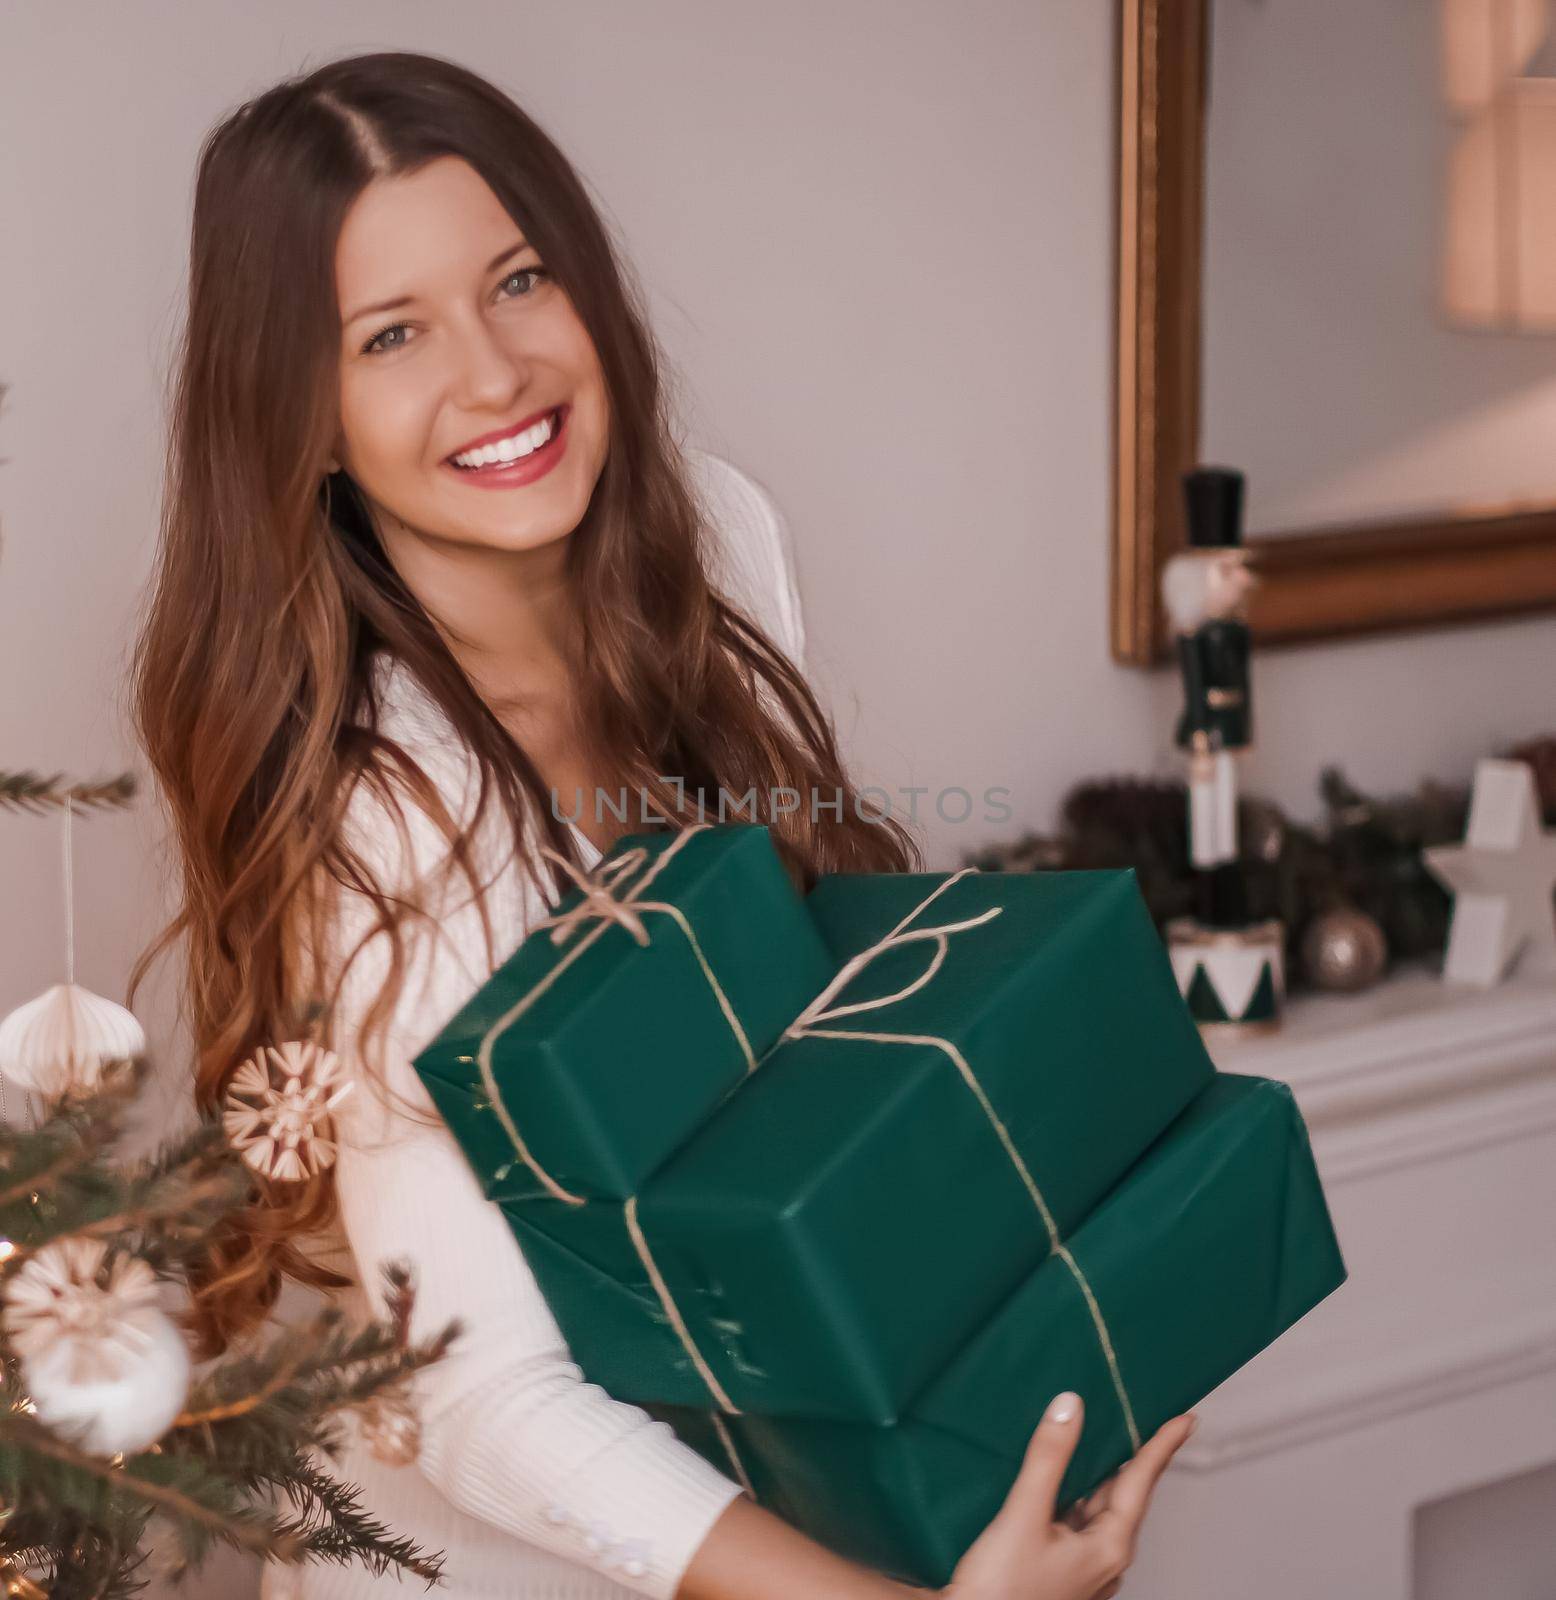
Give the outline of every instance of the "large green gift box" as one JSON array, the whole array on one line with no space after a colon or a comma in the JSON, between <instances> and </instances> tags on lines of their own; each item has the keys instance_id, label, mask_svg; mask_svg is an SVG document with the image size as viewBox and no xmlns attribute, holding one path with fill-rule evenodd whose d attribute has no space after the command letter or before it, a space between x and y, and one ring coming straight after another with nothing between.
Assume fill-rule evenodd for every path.
<instances>
[{"instance_id":1,"label":"large green gift box","mask_svg":"<svg viewBox=\"0 0 1556 1600\"><path fill-rule=\"evenodd\" d=\"M1086 1402L1083 1433L1060 1492L1062 1505L1092 1491L1167 1419L1189 1409L1344 1281L1345 1273L1300 1115L1286 1086L1268 1079L1219 1074L1068 1239L1065 1253L1037 1266L891 1424L852 1423L648 1405L694 1448L749 1488L755 1500L838 1552L913 1584L943 1588L957 1561L1002 1505L1046 1402L1061 1389L1077 1390Z\"/></svg>"},{"instance_id":2,"label":"large green gift box","mask_svg":"<svg viewBox=\"0 0 1556 1600\"><path fill-rule=\"evenodd\" d=\"M559 925L534 930L415 1060L416 1068L492 1199L570 1195L623 1199L632 1194L749 1071L800 1009L830 977L836 966L763 828L726 826L638 834L620 841L595 873L627 920L595 918L581 889L567 891L554 913Z\"/></svg>"},{"instance_id":3,"label":"large green gift box","mask_svg":"<svg viewBox=\"0 0 1556 1600\"><path fill-rule=\"evenodd\" d=\"M1214 1073L1130 871L834 875L800 900L762 826L708 826L623 839L417 1058L416 1066L491 1197L503 1208L580 1367L614 1396L646 1405L772 1509L833 1548L909 1581L938 1587L1004 1498L1046 1400L1068 1387L1086 1396L1088 1423L1063 1489L1067 1500L1091 1490L1164 1419L1196 1403L1345 1278L1299 1114L1283 1085Z\"/></svg>"},{"instance_id":4,"label":"large green gift box","mask_svg":"<svg viewBox=\"0 0 1556 1600\"><path fill-rule=\"evenodd\" d=\"M713 1394L745 1412L887 1423L1073 1228L1214 1074L1131 871L1079 871L1041 874L840 875L822 880L806 902L836 956L855 959L798 1019L800 1036L786 1038L640 1189L629 1205L510 1198L502 1204L581 1367L620 1399L701 1405Z\"/></svg>"}]
</instances>

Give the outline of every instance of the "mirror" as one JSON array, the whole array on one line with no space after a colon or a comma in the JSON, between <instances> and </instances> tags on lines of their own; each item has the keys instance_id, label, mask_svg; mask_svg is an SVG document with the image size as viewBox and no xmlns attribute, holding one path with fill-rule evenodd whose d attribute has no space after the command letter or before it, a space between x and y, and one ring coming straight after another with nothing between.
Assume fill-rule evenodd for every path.
<instances>
[{"instance_id":1,"label":"mirror","mask_svg":"<svg viewBox=\"0 0 1556 1600\"><path fill-rule=\"evenodd\" d=\"M1119 10L1119 248L1113 642L1117 658L1145 665L1163 658L1167 642L1156 585L1162 562L1183 543L1180 473L1200 460L1235 466L1248 474L1248 544L1259 576L1249 620L1261 645L1448 623L1556 607L1556 213L1556 10L1550 0L1122 0Z\"/></svg>"}]
</instances>

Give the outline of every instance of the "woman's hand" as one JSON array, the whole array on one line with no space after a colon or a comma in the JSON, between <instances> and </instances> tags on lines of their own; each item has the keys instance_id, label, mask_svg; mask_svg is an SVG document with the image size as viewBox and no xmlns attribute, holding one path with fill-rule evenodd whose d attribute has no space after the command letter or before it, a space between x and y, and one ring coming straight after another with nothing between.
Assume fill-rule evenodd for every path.
<instances>
[{"instance_id":1,"label":"woman's hand","mask_svg":"<svg viewBox=\"0 0 1556 1600\"><path fill-rule=\"evenodd\" d=\"M1195 1426L1192 1414L1169 1420L1114 1477L1057 1521L1054 1513L1061 1481L1082 1430L1082 1404L1078 1395L1064 1393L1053 1400L1029 1443L1020 1473L999 1512L963 1556L942 1596L944 1600L1104 1600L1118 1592L1124 1573L1133 1560L1138 1532L1158 1479Z\"/></svg>"}]
</instances>

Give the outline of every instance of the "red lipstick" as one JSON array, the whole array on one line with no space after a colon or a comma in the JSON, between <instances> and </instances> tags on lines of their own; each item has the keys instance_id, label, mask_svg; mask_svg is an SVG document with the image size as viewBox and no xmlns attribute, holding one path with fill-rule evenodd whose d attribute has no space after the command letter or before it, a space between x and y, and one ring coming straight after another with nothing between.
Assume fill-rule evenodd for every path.
<instances>
[{"instance_id":1,"label":"red lipstick","mask_svg":"<svg viewBox=\"0 0 1556 1600\"><path fill-rule=\"evenodd\" d=\"M563 458L567 445L567 422L571 407L565 404L538 411L516 423L473 439L443 459L443 466L473 488L512 488L526 485L544 476ZM488 463L473 467L455 465L454 457L518 435L547 418L552 420L552 434L544 444L525 455L508 462Z\"/></svg>"}]
</instances>

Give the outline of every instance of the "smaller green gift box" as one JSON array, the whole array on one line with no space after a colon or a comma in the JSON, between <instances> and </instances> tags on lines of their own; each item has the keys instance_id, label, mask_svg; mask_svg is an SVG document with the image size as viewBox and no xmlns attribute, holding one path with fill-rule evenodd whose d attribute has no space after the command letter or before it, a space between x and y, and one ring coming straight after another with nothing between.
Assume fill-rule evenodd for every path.
<instances>
[{"instance_id":1,"label":"smaller green gift box","mask_svg":"<svg viewBox=\"0 0 1556 1600\"><path fill-rule=\"evenodd\" d=\"M1131 870L1003 874L957 872L824 877L805 902L842 965L745 1081L625 1205L506 1199L501 1204L580 1367L618 1399L697 1405L713 1396L735 1408L777 1415L888 1422L1034 1268L1056 1248L1215 1073Z\"/></svg>"},{"instance_id":2,"label":"smaller green gift box","mask_svg":"<svg viewBox=\"0 0 1556 1600\"><path fill-rule=\"evenodd\" d=\"M530 935L415 1059L415 1067L491 1198L630 1197L749 1072L801 1007L824 985L836 967L764 827L747 824L640 833L618 841L588 881L564 894L552 917ZM608 900L617 910L593 915Z\"/></svg>"},{"instance_id":3,"label":"smaller green gift box","mask_svg":"<svg viewBox=\"0 0 1556 1600\"><path fill-rule=\"evenodd\" d=\"M1227 1073L1217 1076L1068 1240L1065 1250L1033 1270L891 1424L850 1423L650 1404L646 1408L775 1513L837 1552L907 1582L936 1589L946 1585L958 1560L1004 1503L1047 1400L1063 1389L1078 1391L1086 1404L1082 1436L1060 1491L1063 1506L1091 1492L1166 1420L1192 1407L1344 1281L1345 1272L1300 1114L1285 1084Z\"/></svg>"}]
</instances>

